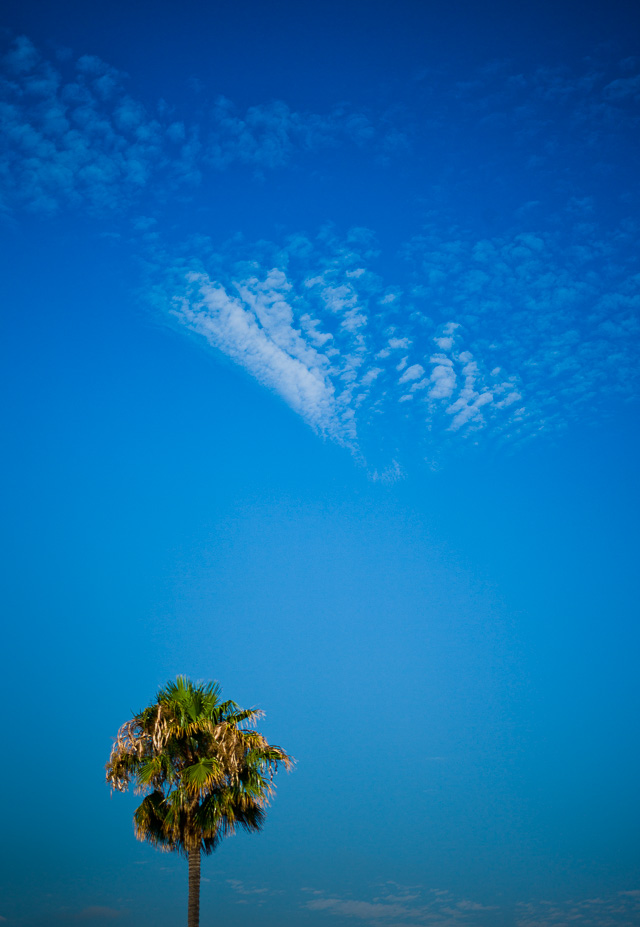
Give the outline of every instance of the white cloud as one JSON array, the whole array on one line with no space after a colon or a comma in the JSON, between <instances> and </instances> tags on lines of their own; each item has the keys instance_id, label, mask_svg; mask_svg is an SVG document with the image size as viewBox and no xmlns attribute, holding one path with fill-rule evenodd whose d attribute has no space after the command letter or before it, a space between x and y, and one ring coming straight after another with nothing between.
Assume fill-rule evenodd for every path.
<instances>
[{"instance_id":1,"label":"white cloud","mask_svg":"<svg viewBox=\"0 0 640 927\"><path fill-rule=\"evenodd\" d=\"M371 384L383 372L383 368L379 367L370 367L367 371L363 376L360 381L363 386L367 386Z\"/></svg>"},{"instance_id":2,"label":"white cloud","mask_svg":"<svg viewBox=\"0 0 640 927\"><path fill-rule=\"evenodd\" d=\"M414 364L407 368L399 379L399 383L401 384L418 379L424 375L424 368L419 364Z\"/></svg>"},{"instance_id":3,"label":"white cloud","mask_svg":"<svg viewBox=\"0 0 640 927\"><path fill-rule=\"evenodd\" d=\"M457 400L446 408L447 414L454 415L450 427L451 431L457 431L470 421L475 420L482 420L481 411L482 408L493 401L493 397L492 393L486 392L479 394L472 390L465 388Z\"/></svg>"},{"instance_id":4,"label":"white cloud","mask_svg":"<svg viewBox=\"0 0 640 927\"><path fill-rule=\"evenodd\" d=\"M318 431L346 444L352 443L355 437L352 419L344 415L331 378L331 365L326 356L307 342L294 324L293 312L286 298L290 286L281 271L272 270L262 282L254 277L236 284L237 296L230 295L224 287L204 274L189 273L186 279L186 295L173 297L171 310L179 320L248 371L261 383L279 393L288 404Z\"/></svg>"},{"instance_id":5,"label":"white cloud","mask_svg":"<svg viewBox=\"0 0 640 927\"><path fill-rule=\"evenodd\" d=\"M451 365L438 364L433 370L431 374L430 379L433 385L429 392L429 397L435 400L449 398L454 392L456 385L456 375Z\"/></svg>"}]
</instances>

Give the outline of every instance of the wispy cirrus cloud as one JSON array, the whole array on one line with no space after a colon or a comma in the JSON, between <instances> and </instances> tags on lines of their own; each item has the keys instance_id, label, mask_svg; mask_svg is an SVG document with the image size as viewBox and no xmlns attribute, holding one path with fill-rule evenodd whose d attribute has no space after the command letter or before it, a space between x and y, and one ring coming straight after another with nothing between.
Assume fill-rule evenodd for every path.
<instances>
[{"instance_id":1,"label":"wispy cirrus cloud","mask_svg":"<svg viewBox=\"0 0 640 927\"><path fill-rule=\"evenodd\" d=\"M357 445L356 411L372 388L377 373L369 366L363 370L368 354L367 325L370 301L378 291L378 281L359 264L367 234L356 229L343 244L324 234L316 243L303 236L290 237L283 249L263 242L250 248L248 254L196 256L192 253L179 261L161 260L171 268L155 291L165 309L177 322L199 335L258 380L278 394L318 432L356 451Z\"/></svg>"},{"instance_id":2,"label":"wispy cirrus cloud","mask_svg":"<svg viewBox=\"0 0 640 927\"><path fill-rule=\"evenodd\" d=\"M259 171L284 167L296 156L342 145L371 149L376 157L386 156L406 145L406 137L383 117L373 117L342 104L325 113L297 112L279 100L254 105L241 112L231 101L219 95L198 122L184 120L162 99L149 107L126 91L127 76L94 55L54 61L44 58L29 39L21 35L0 58L0 204L6 209L20 204L34 211L53 212L66 205L81 206L94 210L111 210L130 204L140 192L153 186L158 196L178 187L185 191L198 185L205 174L243 165Z\"/></svg>"},{"instance_id":3,"label":"wispy cirrus cloud","mask_svg":"<svg viewBox=\"0 0 640 927\"><path fill-rule=\"evenodd\" d=\"M355 436L349 414L349 404L337 390L333 379L330 359L294 322L294 310L290 294L292 288L285 274L277 268L272 268L263 276L253 276L235 282L230 291L204 273L187 273L184 294L172 297L171 312L189 329L203 336L212 345L245 369L261 383L279 393L288 404L317 430L344 443L350 443Z\"/></svg>"}]
</instances>

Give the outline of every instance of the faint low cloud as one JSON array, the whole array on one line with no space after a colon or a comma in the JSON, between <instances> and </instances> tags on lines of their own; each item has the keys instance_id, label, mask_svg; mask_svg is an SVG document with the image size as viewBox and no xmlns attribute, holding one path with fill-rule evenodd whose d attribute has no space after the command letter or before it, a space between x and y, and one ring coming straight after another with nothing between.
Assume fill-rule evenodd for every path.
<instances>
[{"instance_id":1,"label":"faint low cloud","mask_svg":"<svg viewBox=\"0 0 640 927\"><path fill-rule=\"evenodd\" d=\"M328 911L329 913L373 921L384 919L403 917L410 913L410 909L402 905L383 902L373 903L365 901L346 900L331 898L318 898L307 903L305 908L315 911Z\"/></svg>"},{"instance_id":2,"label":"faint low cloud","mask_svg":"<svg viewBox=\"0 0 640 927\"><path fill-rule=\"evenodd\" d=\"M611 895L566 901L531 901L514 905L494 905L459 896L442 889L426 889L421 886L403 886L390 881L367 899L333 895L318 890L304 889L311 897L303 903L303 907L312 912L354 920L370 925L384 924L390 927L415 927L419 925L437 925L443 927L492 927L496 920L513 923L518 927L564 927L571 923L578 923L584 927L631 927L639 922L640 908L640 891L633 889Z\"/></svg>"},{"instance_id":3,"label":"faint low cloud","mask_svg":"<svg viewBox=\"0 0 640 927\"><path fill-rule=\"evenodd\" d=\"M497 908L464 898L457 899L448 891L436 889L427 890L421 887L406 887L390 882L380 888L380 892L368 899L332 896L317 892L303 905L307 910L345 918L352 918L370 925L383 924L393 927L414 927L418 925L438 925L442 927L460 925L489 927L488 912L494 912Z\"/></svg>"},{"instance_id":4,"label":"faint low cloud","mask_svg":"<svg viewBox=\"0 0 640 927\"><path fill-rule=\"evenodd\" d=\"M226 879L227 883L235 893L242 895L264 895L273 893L268 888L264 887L249 886L241 880L232 879Z\"/></svg>"},{"instance_id":5,"label":"faint low cloud","mask_svg":"<svg viewBox=\"0 0 640 927\"><path fill-rule=\"evenodd\" d=\"M577 923L584 927L630 927L640 922L640 890L620 891L615 895L598 896L580 900L559 901L540 901L518 904L516 910L516 927L562 927L566 924Z\"/></svg>"},{"instance_id":6,"label":"faint low cloud","mask_svg":"<svg viewBox=\"0 0 640 927\"><path fill-rule=\"evenodd\" d=\"M123 916L124 911L107 906L87 906L72 916L72 920L79 921L108 920L114 920Z\"/></svg>"},{"instance_id":7,"label":"faint low cloud","mask_svg":"<svg viewBox=\"0 0 640 927\"><path fill-rule=\"evenodd\" d=\"M606 99L620 101L627 99L635 100L640 98L640 73L634 76L627 78L620 78L611 82L604 87L603 94Z\"/></svg>"}]
</instances>

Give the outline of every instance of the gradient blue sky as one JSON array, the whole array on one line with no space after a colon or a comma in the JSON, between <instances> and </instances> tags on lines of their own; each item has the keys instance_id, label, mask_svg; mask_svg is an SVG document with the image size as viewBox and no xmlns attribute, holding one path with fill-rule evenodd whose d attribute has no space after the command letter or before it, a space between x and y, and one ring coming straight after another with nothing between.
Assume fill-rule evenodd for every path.
<instances>
[{"instance_id":1,"label":"gradient blue sky","mask_svg":"<svg viewBox=\"0 0 640 927\"><path fill-rule=\"evenodd\" d=\"M102 772L116 728L176 673L221 681L225 695L266 710L265 733L299 760L292 775L283 776L263 834L230 838L203 867L202 923L305 927L631 927L640 923L638 687L638 449L640 21L633 3L257 3L46 3L6 2L0 39L0 217L3 325L3 587L6 622L2 704L5 739L1 923L26 927L103 923L168 927L186 917L186 864L135 842L130 822L135 798L109 795Z\"/></svg>"}]
</instances>

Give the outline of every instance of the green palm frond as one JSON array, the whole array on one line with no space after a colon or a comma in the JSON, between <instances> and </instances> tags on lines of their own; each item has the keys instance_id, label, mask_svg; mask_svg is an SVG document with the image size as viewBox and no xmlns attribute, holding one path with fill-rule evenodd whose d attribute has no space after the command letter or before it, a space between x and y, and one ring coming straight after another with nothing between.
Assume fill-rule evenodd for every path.
<instances>
[{"instance_id":1,"label":"green palm frond","mask_svg":"<svg viewBox=\"0 0 640 927\"><path fill-rule=\"evenodd\" d=\"M140 761L137 771L137 780L141 787L157 784L171 785L176 779L177 773L173 766L170 755L163 753L146 758Z\"/></svg>"},{"instance_id":2,"label":"green palm frond","mask_svg":"<svg viewBox=\"0 0 640 927\"><path fill-rule=\"evenodd\" d=\"M148 842L164 850L171 851L173 848L166 822L167 808L163 794L159 792L153 792L145 798L134 814L134 828L136 837L140 840Z\"/></svg>"},{"instance_id":3,"label":"green palm frond","mask_svg":"<svg viewBox=\"0 0 640 927\"><path fill-rule=\"evenodd\" d=\"M219 759L211 756L200 758L197 762L184 768L181 778L186 787L196 794L204 793L208 790L212 789L218 783L224 775L224 770Z\"/></svg>"},{"instance_id":4,"label":"green palm frond","mask_svg":"<svg viewBox=\"0 0 640 927\"><path fill-rule=\"evenodd\" d=\"M187 853L189 848L200 847L204 853L213 852L219 841L239 827L252 832L263 827L267 806L274 790L273 777L280 764L290 769L294 760L280 747L271 744L252 727L264 713L255 708L243 709L231 700L221 701L221 688L216 682L194 683L182 675L160 688L155 701L120 727L106 770L107 779L114 790L125 791L129 786L146 795L134 815L135 836L165 850Z\"/></svg>"}]
</instances>

